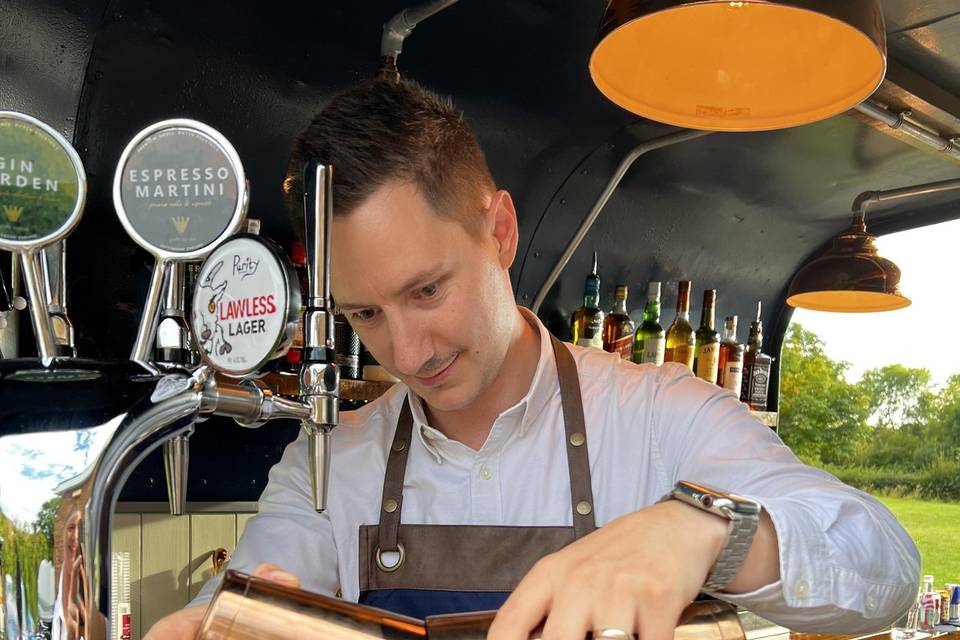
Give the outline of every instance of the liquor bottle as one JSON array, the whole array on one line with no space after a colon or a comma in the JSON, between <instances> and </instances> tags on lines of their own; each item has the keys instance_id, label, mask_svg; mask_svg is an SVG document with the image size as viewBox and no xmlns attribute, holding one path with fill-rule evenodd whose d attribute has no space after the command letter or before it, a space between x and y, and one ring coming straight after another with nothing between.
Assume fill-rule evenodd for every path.
<instances>
[{"instance_id":1,"label":"liquor bottle","mask_svg":"<svg viewBox=\"0 0 960 640\"><path fill-rule=\"evenodd\" d=\"M634 328L633 323L627 312L626 303L629 288L625 285L621 284L615 287L615 300L611 310L604 319L603 332L603 349L609 352L619 353L621 358L627 360L631 359Z\"/></svg>"},{"instance_id":2,"label":"liquor bottle","mask_svg":"<svg viewBox=\"0 0 960 640\"><path fill-rule=\"evenodd\" d=\"M716 289L709 289L704 291L703 303L700 327L696 331L695 338L696 342L695 347L694 371L698 377L713 384L717 382L720 341L719 333L715 330Z\"/></svg>"},{"instance_id":3,"label":"liquor bottle","mask_svg":"<svg viewBox=\"0 0 960 640\"><path fill-rule=\"evenodd\" d=\"M598 274L598 257L595 251L592 271L585 279L584 304L575 311L572 317L572 342L580 346L603 348L603 329L604 313L599 309L600 295L600 280Z\"/></svg>"},{"instance_id":4,"label":"liquor bottle","mask_svg":"<svg viewBox=\"0 0 960 640\"><path fill-rule=\"evenodd\" d=\"M689 300L691 285L691 281L679 281L678 286L677 309L675 318L666 333L665 356L665 362L680 362L692 370L695 351L695 338L694 331L689 321Z\"/></svg>"},{"instance_id":5,"label":"liquor bottle","mask_svg":"<svg viewBox=\"0 0 960 640\"><path fill-rule=\"evenodd\" d=\"M743 368L744 345L737 343L737 323L738 319L736 315L725 317L724 336L720 346L717 385L733 391L736 397L740 398Z\"/></svg>"},{"instance_id":6,"label":"liquor bottle","mask_svg":"<svg viewBox=\"0 0 960 640\"><path fill-rule=\"evenodd\" d=\"M767 407L767 399L771 366L774 358L761 352L763 340L761 316L761 304L758 300L756 318L751 324L749 339L743 360L743 379L740 400L747 403L753 411L765 411Z\"/></svg>"},{"instance_id":7,"label":"liquor bottle","mask_svg":"<svg viewBox=\"0 0 960 640\"><path fill-rule=\"evenodd\" d=\"M660 297L661 283L655 281L648 284L647 302L643 312L643 319L635 333L633 344L632 360L636 363L652 363L656 365L663 365L665 352L665 331L659 322L660 316Z\"/></svg>"}]
</instances>

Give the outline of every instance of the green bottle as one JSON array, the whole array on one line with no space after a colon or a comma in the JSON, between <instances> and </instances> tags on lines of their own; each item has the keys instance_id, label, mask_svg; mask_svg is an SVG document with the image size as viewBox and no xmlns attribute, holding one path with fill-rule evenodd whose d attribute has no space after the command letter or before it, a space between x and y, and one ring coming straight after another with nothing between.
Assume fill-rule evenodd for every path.
<instances>
[{"instance_id":1,"label":"green bottle","mask_svg":"<svg viewBox=\"0 0 960 640\"><path fill-rule=\"evenodd\" d=\"M639 364L648 363L659 365L663 364L665 353L665 330L659 323L660 309L660 300L661 282L650 282L648 286L647 300L643 314L643 321L637 329L634 336L632 355L632 361Z\"/></svg>"},{"instance_id":2,"label":"green bottle","mask_svg":"<svg viewBox=\"0 0 960 640\"><path fill-rule=\"evenodd\" d=\"M583 305L575 311L571 320L572 342L580 346L591 347L603 350L603 333L604 313L599 309L600 299L600 280L598 274L598 257L595 251L592 271L586 278L585 282L584 301Z\"/></svg>"}]
</instances>

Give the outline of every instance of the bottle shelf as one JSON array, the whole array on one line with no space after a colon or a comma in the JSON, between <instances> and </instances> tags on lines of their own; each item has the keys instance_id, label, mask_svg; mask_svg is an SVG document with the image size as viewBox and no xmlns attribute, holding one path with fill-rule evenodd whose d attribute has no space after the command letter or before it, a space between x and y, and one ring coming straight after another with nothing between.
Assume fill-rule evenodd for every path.
<instances>
[{"instance_id":1,"label":"bottle shelf","mask_svg":"<svg viewBox=\"0 0 960 640\"><path fill-rule=\"evenodd\" d=\"M776 430L778 426L778 412L758 411L750 411L750 414L757 418L759 420L765 425Z\"/></svg>"},{"instance_id":2,"label":"bottle shelf","mask_svg":"<svg viewBox=\"0 0 960 640\"><path fill-rule=\"evenodd\" d=\"M340 386L340 398L344 400L363 401L373 401L385 393L394 383L347 379L341 379ZM272 372L263 376L262 380L266 383L275 394L287 396L299 396L299 379L296 373Z\"/></svg>"}]
</instances>

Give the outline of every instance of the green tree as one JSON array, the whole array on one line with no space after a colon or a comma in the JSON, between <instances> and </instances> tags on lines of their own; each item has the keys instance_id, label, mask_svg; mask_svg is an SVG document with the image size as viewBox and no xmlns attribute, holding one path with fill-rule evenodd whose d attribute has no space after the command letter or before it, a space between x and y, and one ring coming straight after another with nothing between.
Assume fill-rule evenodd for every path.
<instances>
[{"instance_id":1,"label":"green tree","mask_svg":"<svg viewBox=\"0 0 960 640\"><path fill-rule=\"evenodd\" d=\"M860 383L869 400L869 407L871 414L876 420L876 426L884 428L899 428L907 424L924 425L929 422L936 409L937 395L932 391L931 372L924 368L911 368L898 364L891 364L879 368L871 369L865 372Z\"/></svg>"},{"instance_id":2,"label":"green tree","mask_svg":"<svg viewBox=\"0 0 960 640\"><path fill-rule=\"evenodd\" d=\"M833 360L826 355L822 341L813 333L796 324L792 324L788 331L781 355L780 414L780 434L797 455L811 461L833 464L849 463L870 432L866 421L871 412L869 400L859 386L848 383L842 376L849 364Z\"/></svg>"},{"instance_id":3,"label":"green tree","mask_svg":"<svg viewBox=\"0 0 960 640\"><path fill-rule=\"evenodd\" d=\"M49 546L53 549L54 541L54 535L57 512L61 502L61 496L56 496L43 503L33 526L36 531L41 533L47 538Z\"/></svg>"}]
</instances>

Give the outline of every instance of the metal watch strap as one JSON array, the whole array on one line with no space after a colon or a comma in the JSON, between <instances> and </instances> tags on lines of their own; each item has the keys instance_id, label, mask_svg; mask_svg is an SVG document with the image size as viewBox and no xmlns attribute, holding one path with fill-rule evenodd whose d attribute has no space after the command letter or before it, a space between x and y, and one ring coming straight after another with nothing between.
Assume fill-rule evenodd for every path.
<instances>
[{"instance_id":1,"label":"metal watch strap","mask_svg":"<svg viewBox=\"0 0 960 640\"><path fill-rule=\"evenodd\" d=\"M729 524L727 542L714 564L702 588L703 591L720 591L737 575L745 560L759 523L759 517L746 517L734 515Z\"/></svg>"}]
</instances>

